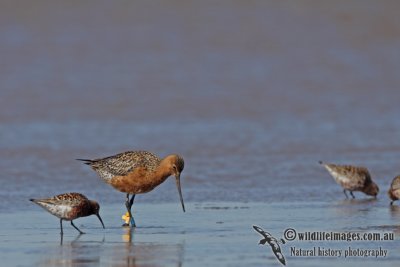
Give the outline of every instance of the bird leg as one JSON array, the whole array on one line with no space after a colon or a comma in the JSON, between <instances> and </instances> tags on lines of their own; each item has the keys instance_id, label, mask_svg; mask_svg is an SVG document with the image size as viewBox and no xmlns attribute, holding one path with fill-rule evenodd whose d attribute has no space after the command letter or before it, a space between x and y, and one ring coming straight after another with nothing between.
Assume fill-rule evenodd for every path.
<instances>
[{"instance_id":1,"label":"bird leg","mask_svg":"<svg viewBox=\"0 0 400 267\"><path fill-rule=\"evenodd\" d=\"M351 195L354 200L355 198L355 197L352 190L351 192L350 190L350 195Z\"/></svg>"},{"instance_id":2,"label":"bird leg","mask_svg":"<svg viewBox=\"0 0 400 267\"><path fill-rule=\"evenodd\" d=\"M130 204L129 199L129 194L127 194L126 197L125 205L129 214L130 218L131 218ZM127 223L125 223L121 226L129 226L129 224Z\"/></svg>"},{"instance_id":3,"label":"bird leg","mask_svg":"<svg viewBox=\"0 0 400 267\"><path fill-rule=\"evenodd\" d=\"M135 194L133 194L130 200L130 211L131 209L131 208L133 205L135 197ZM134 219L133 216L129 215L131 216L130 219L130 220L132 227L136 227L136 224Z\"/></svg>"},{"instance_id":4,"label":"bird leg","mask_svg":"<svg viewBox=\"0 0 400 267\"><path fill-rule=\"evenodd\" d=\"M136 225L133 217L131 212L131 208L133 204L135 196L136 195L132 195L132 197L129 201L129 195L128 193L126 197L126 201L125 203L128 213L129 213L130 221L132 227L136 227ZM122 226L129 226L129 224L125 224Z\"/></svg>"},{"instance_id":5,"label":"bird leg","mask_svg":"<svg viewBox=\"0 0 400 267\"><path fill-rule=\"evenodd\" d=\"M74 225L72 220L71 219L71 224L75 229L79 231L80 234L84 234L85 233L80 230Z\"/></svg>"},{"instance_id":6,"label":"bird leg","mask_svg":"<svg viewBox=\"0 0 400 267\"><path fill-rule=\"evenodd\" d=\"M344 195L345 193L346 199L348 199L348 196L346 192L346 189L344 189L343 191Z\"/></svg>"},{"instance_id":7,"label":"bird leg","mask_svg":"<svg viewBox=\"0 0 400 267\"><path fill-rule=\"evenodd\" d=\"M61 231L60 234L63 235L63 228L62 223L62 219L60 219L60 227Z\"/></svg>"}]
</instances>

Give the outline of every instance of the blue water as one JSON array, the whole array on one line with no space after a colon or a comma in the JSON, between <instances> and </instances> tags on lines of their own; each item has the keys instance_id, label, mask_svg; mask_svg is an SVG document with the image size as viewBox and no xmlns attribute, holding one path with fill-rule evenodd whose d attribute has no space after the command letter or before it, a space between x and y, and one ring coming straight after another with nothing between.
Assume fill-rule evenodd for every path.
<instances>
[{"instance_id":1,"label":"blue water","mask_svg":"<svg viewBox=\"0 0 400 267\"><path fill-rule=\"evenodd\" d=\"M287 202L271 204L261 203L213 202L188 204L186 213L182 213L178 204L138 204L134 212L138 226L135 230L121 227L122 221L120 215L126 212L121 205L103 205L99 211L107 229L103 229L95 216L77 219L73 223L87 234L80 235L68 222L64 222L64 235L61 240L58 219L52 216L33 204L29 211L3 215L2 219L0 252L2 263L8 266L136 266L203 266L207 265L230 266L280 266L268 245L262 246L257 244L263 237L253 230L252 226L257 225L277 239L284 238L284 231L289 228L295 229L298 233L309 231L347 233L388 233L398 235L400 230L398 225L399 209L391 209L379 202L373 203L366 201L337 201L332 203L320 202L305 202L299 203ZM288 266L332 266L338 264L345 266L397 266L399 259L397 252L399 240L391 241L301 241L297 239L280 245ZM339 257L298 257L291 254L291 248L309 249L313 247L345 251L349 248L354 249L382 249L388 253L386 257L355 257L349 258Z\"/></svg>"}]
</instances>

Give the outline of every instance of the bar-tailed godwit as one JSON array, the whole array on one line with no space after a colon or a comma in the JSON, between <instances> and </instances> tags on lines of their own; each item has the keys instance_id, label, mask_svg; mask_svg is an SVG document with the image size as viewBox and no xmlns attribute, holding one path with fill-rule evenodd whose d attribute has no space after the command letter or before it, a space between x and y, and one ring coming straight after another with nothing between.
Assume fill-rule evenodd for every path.
<instances>
[{"instance_id":1,"label":"bar-tailed godwit","mask_svg":"<svg viewBox=\"0 0 400 267\"><path fill-rule=\"evenodd\" d=\"M79 193L65 193L50 198L42 199L29 199L43 208L50 213L54 215L60 219L61 234L63 234L62 220L71 221L72 226L82 234L84 233L74 225L73 220L80 217L84 217L92 215L96 215L99 219L104 229L104 225L99 213L100 206L96 201L90 200L85 196Z\"/></svg>"},{"instance_id":2,"label":"bar-tailed godwit","mask_svg":"<svg viewBox=\"0 0 400 267\"><path fill-rule=\"evenodd\" d=\"M348 197L346 191L347 189L352 197L355 198L353 192L354 191L360 191L368 195L376 197L379 191L377 184L373 182L370 174L367 168L348 165L340 165L330 164L324 163L320 161L319 163L324 166L333 177L337 183L343 187L343 191L347 199Z\"/></svg>"},{"instance_id":3,"label":"bar-tailed godwit","mask_svg":"<svg viewBox=\"0 0 400 267\"><path fill-rule=\"evenodd\" d=\"M388 194L391 200L390 205L393 205L394 201L399 200L400 198L400 175L398 176L397 176L393 179L390 187L388 191Z\"/></svg>"},{"instance_id":4,"label":"bar-tailed godwit","mask_svg":"<svg viewBox=\"0 0 400 267\"><path fill-rule=\"evenodd\" d=\"M162 159L152 153L145 151L130 151L103 158L91 160L87 159L77 159L92 167L104 181L112 186L120 192L126 193L126 200L125 204L129 214L131 226L136 226L131 210L134 200L136 194L147 193L165 181L169 176L174 175L176 179L176 185L178 190L183 211L185 212L184 203L181 190L180 179L180 175L184 168L184 161L181 156L174 154L169 155ZM131 193L132 195L131 199L128 198Z\"/></svg>"}]
</instances>

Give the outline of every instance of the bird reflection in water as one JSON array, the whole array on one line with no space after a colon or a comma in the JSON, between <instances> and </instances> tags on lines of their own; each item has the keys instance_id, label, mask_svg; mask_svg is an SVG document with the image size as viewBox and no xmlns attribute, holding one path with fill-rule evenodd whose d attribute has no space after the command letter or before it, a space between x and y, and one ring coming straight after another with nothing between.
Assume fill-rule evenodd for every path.
<instances>
[{"instance_id":1,"label":"bird reflection in water","mask_svg":"<svg viewBox=\"0 0 400 267\"><path fill-rule=\"evenodd\" d=\"M70 245L73 244L73 243L78 241L82 235L83 234L78 234L74 240L70 242ZM62 234L60 234L60 246L64 245L63 244L63 240L64 242L63 238L65 236Z\"/></svg>"},{"instance_id":2,"label":"bird reflection in water","mask_svg":"<svg viewBox=\"0 0 400 267\"><path fill-rule=\"evenodd\" d=\"M149 237L151 237L151 241L137 241L138 237L143 240L143 233L138 232L137 228L123 228L121 233L118 228L119 235L114 238L109 236L106 243L105 236L100 237L96 236L82 235L78 235L71 241L68 236L60 237L60 246L56 246L52 243L43 251L44 259L40 262L40 266L92 266L111 266L115 267L140 266L182 266L184 258L184 242L168 242L168 236L163 236L161 241L157 241L157 233L149 233Z\"/></svg>"},{"instance_id":3,"label":"bird reflection in water","mask_svg":"<svg viewBox=\"0 0 400 267\"><path fill-rule=\"evenodd\" d=\"M130 244L132 243L132 234L135 230L136 229L126 228L123 235L122 236L122 241Z\"/></svg>"},{"instance_id":4,"label":"bird reflection in water","mask_svg":"<svg viewBox=\"0 0 400 267\"><path fill-rule=\"evenodd\" d=\"M390 214L393 219L397 221L400 219L400 206L395 205L391 205L389 208L390 210ZM400 233L400 226L396 225L394 229L393 230L396 235L399 235Z\"/></svg>"},{"instance_id":5,"label":"bird reflection in water","mask_svg":"<svg viewBox=\"0 0 400 267\"><path fill-rule=\"evenodd\" d=\"M147 242L134 242L134 239L136 228L125 228L122 237L123 244L116 245L111 253L112 259L110 266L116 267L129 266L164 266L168 265L177 266L182 266L184 255L184 244L182 243L177 244L171 243Z\"/></svg>"},{"instance_id":6,"label":"bird reflection in water","mask_svg":"<svg viewBox=\"0 0 400 267\"><path fill-rule=\"evenodd\" d=\"M67 266L69 267L74 266L93 265L95 266L100 264L100 260L102 256L103 246L105 242L105 237L104 235L96 240L82 240L84 235L81 234L76 236L72 241L70 241L62 235L60 235L60 246L55 247L52 245L44 254L46 258L38 265L43 266Z\"/></svg>"}]
</instances>

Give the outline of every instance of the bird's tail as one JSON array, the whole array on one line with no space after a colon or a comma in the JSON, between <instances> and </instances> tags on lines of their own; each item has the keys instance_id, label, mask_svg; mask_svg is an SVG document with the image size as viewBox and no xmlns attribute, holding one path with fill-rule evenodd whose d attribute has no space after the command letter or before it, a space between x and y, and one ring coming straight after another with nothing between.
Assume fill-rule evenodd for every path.
<instances>
[{"instance_id":1,"label":"bird's tail","mask_svg":"<svg viewBox=\"0 0 400 267\"><path fill-rule=\"evenodd\" d=\"M76 160L85 162L83 163L87 165L92 165L95 161L94 160L86 159L76 159Z\"/></svg>"},{"instance_id":2,"label":"bird's tail","mask_svg":"<svg viewBox=\"0 0 400 267\"><path fill-rule=\"evenodd\" d=\"M40 199L29 199L30 201L36 204L40 205Z\"/></svg>"}]
</instances>

